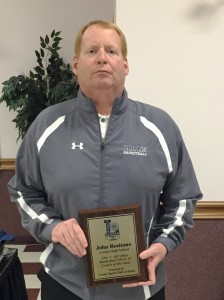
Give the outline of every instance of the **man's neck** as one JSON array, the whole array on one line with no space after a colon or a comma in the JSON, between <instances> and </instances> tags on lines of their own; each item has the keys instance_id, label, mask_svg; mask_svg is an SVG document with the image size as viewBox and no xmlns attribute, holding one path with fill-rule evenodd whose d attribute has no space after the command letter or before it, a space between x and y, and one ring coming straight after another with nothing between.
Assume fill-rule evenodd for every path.
<instances>
[{"instance_id":1,"label":"man's neck","mask_svg":"<svg viewBox=\"0 0 224 300\"><path fill-rule=\"evenodd\" d=\"M112 109L114 101L116 97L111 95L105 94L101 94L96 97L96 94L92 99L95 105L97 112L101 114L102 115L107 115L111 114Z\"/></svg>"},{"instance_id":2,"label":"man's neck","mask_svg":"<svg viewBox=\"0 0 224 300\"><path fill-rule=\"evenodd\" d=\"M92 99L95 105L97 112L102 115L107 115L111 114L112 109L114 101L118 97L122 95L118 95L107 90L103 91L101 90L94 93L92 93L90 97L88 95L88 97Z\"/></svg>"}]
</instances>

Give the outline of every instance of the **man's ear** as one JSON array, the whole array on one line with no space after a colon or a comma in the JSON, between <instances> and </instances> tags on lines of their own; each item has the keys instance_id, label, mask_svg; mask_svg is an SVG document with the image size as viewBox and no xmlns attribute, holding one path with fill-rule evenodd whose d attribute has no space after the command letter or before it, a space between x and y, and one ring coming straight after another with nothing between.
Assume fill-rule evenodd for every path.
<instances>
[{"instance_id":1,"label":"man's ear","mask_svg":"<svg viewBox=\"0 0 224 300\"><path fill-rule=\"evenodd\" d=\"M128 60L126 59L124 59L125 75L128 75L129 71L129 67Z\"/></svg>"},{"instance_id":2,"label":"man's ear","mask_svg":"<svg viewBox=\"0 0 224 300\"><path fill-rule=\"evenodd\" d=\"M77 75L77 69L78 61L78 57L76 56L74 56L72 64L72 70L75 75Z\"/></svg>"}]
</instances>

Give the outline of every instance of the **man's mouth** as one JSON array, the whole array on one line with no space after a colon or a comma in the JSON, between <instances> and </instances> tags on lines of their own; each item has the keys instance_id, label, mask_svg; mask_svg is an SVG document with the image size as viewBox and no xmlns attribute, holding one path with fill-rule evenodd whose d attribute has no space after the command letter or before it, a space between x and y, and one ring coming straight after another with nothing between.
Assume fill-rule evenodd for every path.
<instances>
[{"instance_id":1,"label":"man's mouth","mask_svg":"<svg viewBox=\"0 0 224 300\"><path fill-rule=\"evenodd\" d=\"M95 72L95 74L100 73L110 74L110 72L105 70L99 70Z\"/></svg>"}]
</instances>

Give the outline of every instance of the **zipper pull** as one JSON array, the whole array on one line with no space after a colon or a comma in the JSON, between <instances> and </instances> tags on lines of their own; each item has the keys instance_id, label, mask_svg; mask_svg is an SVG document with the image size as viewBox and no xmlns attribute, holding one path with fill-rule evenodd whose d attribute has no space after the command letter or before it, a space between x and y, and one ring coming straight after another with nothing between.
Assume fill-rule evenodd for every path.
<instances>
[{"instance_id":1,"label":"zipper pull","mask_svg":"<svg viewBox=\"0 0 224 300\"><path fill-rule=\"evenodd\" d=\"M105 143L104 139L101 139L101 150L104 150L105 144Z\"/></svg>"}]
</instances>

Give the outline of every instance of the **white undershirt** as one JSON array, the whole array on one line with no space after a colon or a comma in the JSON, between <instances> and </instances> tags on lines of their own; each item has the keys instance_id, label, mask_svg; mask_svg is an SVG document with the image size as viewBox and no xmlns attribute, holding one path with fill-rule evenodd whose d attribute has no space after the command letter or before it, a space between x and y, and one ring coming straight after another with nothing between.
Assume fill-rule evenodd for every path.
<instances>
[{"instance_id":1,"label":"white undershirt","mask_svg":"<svg viewBox=\"0 0 224 300\"><path fill-rule=\"evenodd\" d=\"M102 139L105 139L105 137L108 125L110 115L100 115L98 112L99 119L101 130Z\"/></svg>"}]
</instances>

